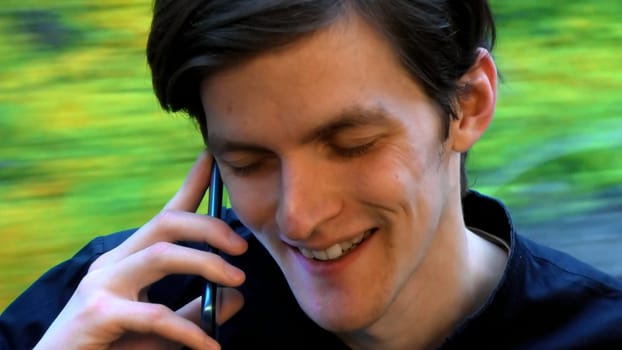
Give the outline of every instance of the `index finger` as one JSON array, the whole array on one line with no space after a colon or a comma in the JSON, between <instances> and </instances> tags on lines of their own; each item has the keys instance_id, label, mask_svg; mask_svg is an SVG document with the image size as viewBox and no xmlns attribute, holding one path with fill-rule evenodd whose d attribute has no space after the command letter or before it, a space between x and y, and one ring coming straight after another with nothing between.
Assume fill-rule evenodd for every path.
<instances>
[{"instance_id":1,"label":"index finger","mask_svg":"<svg viewBox=\"0 0 622 350\"><path fill-rule=\"evenodd\" d=\"M199 206L208 188L213 164L213 159L206 149L199 156L190 170L184 182L180 188L170 201L165 205L164 209L178 210L182 211L195 212Z\"/></svg>"}]
</instances>

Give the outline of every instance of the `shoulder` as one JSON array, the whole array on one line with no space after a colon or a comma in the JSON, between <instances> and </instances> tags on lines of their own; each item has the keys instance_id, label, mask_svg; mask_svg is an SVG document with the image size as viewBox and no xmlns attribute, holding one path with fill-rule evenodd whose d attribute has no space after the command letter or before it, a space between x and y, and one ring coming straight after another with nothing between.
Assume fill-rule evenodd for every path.
<instances>
[{"instance_id":1,"label":"shoulder","mask_svg":"<svg viewBox=\"0 0 622 350\"><path fill-rule=\"evenodd\" d=\"M573 347L596 348L622 345L622 335L619 331L622 320L622 281L604 273L585 263L563 252L539 244L517 235L512 272L508 276L513 281L507 281L507 296L516 302L511 309L515 313L517 322L526 322L528 331L524 333L529 336L520 340L531 346L568 348Z\"/></svg>"},{"instance_id":2,"label":"shoulder","mask_svg":"<svg viewBox=\"0 0 622 350\"><path fill-rule=\"evenodd\" d=\"M536 349L583 348L609 348L622 345L622 335L619 331L622 320L622 281L599 270L567 254L532 241L518 234L515 229L508 211L500 201L472 191L463 201L465 222L469 225L494 234L510 246L508 261L502 279L483 307L459 326L456 331L448 340L445 348L495 347L502 348Z\"/></svg>"},{"instance_id":3,"label":"shoulder","mask_svg":"<svg viewBox=\"0 0 622 350\"><path fill-rule=\"evenodd\" d=\"M536 243L526 238L518 236L517 243L516 259L524 261L525 281L532 288L543 280L549 281L546 289L554 291L566 291L570 289L569 295L576 294L586 297L591 295L603 297L611 297L615 299L622 299L622 280L607 274L565 253Z\"/></svg>"},{"instance_id":4,"label":"shoulder","mask_svg":"<svg viewBox=\"0 0 622 350\"><path fill-rule=\"evenodd\" d=\"M519 349L608 348L622 345L622 335L619 331L622 320L622 282L562 252L543 246L518 235L514 235L510 255L502 281L492 295L487 305L463 324L448 344L447 348L469 345L492 345Z\"/></svg>"}]
</instances>

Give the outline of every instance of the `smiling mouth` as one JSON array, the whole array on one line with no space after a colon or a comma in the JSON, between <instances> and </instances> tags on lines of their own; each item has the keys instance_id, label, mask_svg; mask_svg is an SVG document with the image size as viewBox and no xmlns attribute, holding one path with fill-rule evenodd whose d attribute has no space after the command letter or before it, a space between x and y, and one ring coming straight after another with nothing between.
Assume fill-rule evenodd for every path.
<instances>
[{"instance_id":1,"label":"smiling mouth","mask_svg":"<svg viewBox=\"0 0 622 350\"><path fill-rule=\"evenodd\" d=\"M305 248L297 248L305 258L310 259L322 261L330 261L335 260L349 253L362 242L371 236L378 229L374 228L364 232L364 233L348 241L337 243L325 250L313 250Z\"/></svg>"}]
</instances>

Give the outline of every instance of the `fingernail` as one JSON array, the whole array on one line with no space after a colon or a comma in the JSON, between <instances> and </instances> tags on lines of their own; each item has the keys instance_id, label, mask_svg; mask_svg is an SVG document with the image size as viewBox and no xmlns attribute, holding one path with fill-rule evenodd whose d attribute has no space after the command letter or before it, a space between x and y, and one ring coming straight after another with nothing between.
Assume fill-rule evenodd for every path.
<instances>
[{"instance_id":1,"label":"fingernail","mask_svg":"<svg viewBox=\"0 0 622 350\"><path fill-rule=\"evenodd\" d=\"M216 342L216 341L211 338L207 338L206 340L206 344L209 350L210 349L215 350L219 350L221 349L220 344Z\"/></svg>"},{"instance_id":2,"label":"fingernail","mask_svg":"<svg viewBox=\"0 0 622 350\"><path fill-rule=\"evenodd\" d=\"M240 281L244 279L245 275L243 271L231 265L226 265L226 272L228 276L236 281Z\"/></svg>"},{"instance_id":3,"label":"fingernail","mask_svg":"<svg viewBox=\"0 0 622 350\"><path fill-rule=\"evenodd\" d=\"M228 238L231 245L236 248L245 248L247 244L245 240L238 235L234 233L231 233Z\"/></svg>"}]
</instances>

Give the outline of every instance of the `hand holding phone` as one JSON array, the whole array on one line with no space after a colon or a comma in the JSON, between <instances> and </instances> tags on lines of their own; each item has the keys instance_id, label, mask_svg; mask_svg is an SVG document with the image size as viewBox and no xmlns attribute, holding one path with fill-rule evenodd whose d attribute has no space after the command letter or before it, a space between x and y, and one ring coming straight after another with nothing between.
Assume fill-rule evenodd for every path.
<instances>
[{"instance_id":1,"label":"hand holding phone","mask_svg":"<svg viewBox=\"0 0 622 350\"><path fill-rule=\"evenodd\" d=\"M202 298L201 319L202 327L208 335L209 335L217 340L216 309L216 303L218 288L217 284L207 280ZM208 211L208 215L218 218L222 218L222 202L223 186L218 167L214 164L212 172L209 190ZM218 254L218 250L209 248L209 250L215 254Z\"/></svg>"},{"instance_id":2,"label":"hand holding phone","mask_svg":"<svg viewBox=\"0 0 622 350\"><path fill-rule=\"evenodd\" d=\"M108 348L113 345L126 349L164 349L163 339L194 349L205 348L207 343L217 348L218 330L215 325L216 301L221 301L227 306L217 311L224 321L243 306L243 296L234 289L224 295L224 289L216 289L215 285L206 286L210 293L205 301L205 313L196 309L204 306L194 300L176 310L166 310L161 303L151 303L145 290L168 275L190 275L200 271L204 279L231 287L239 286L243 281L243 270L236 276L221 270L205 269L205 264L214 258L211 254L177 242L209 242L210 246L221 249L229 255L241 255L248 248L245 240L221 223L217 223L196 212L210 185L210 172L214 166L209 152L202 152L180 188L158 215L135 231L120 244L98 258L91 264L83 281L78 284L75 292L43 336L35 348L56 348L60 343L65 348L81 349L93 344L102 344L102 348ZM215 216L221 216L221 202L222 186L219 182L218 173L214 173L210 193L212 197L210 213ZM204 327L188 327L188 322L199 319L203 315ZM153 314L159 315L158 322L153 322ZM101 310L106 310L106 317L101 317ZM236 266L230 266L232 272Z\"/></svg>"}]
</instances>

